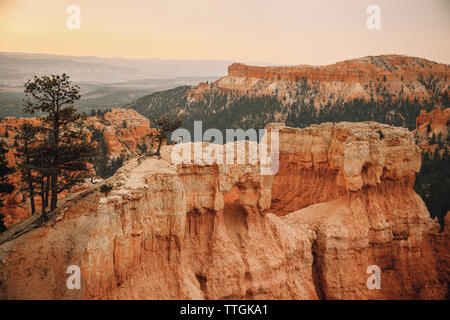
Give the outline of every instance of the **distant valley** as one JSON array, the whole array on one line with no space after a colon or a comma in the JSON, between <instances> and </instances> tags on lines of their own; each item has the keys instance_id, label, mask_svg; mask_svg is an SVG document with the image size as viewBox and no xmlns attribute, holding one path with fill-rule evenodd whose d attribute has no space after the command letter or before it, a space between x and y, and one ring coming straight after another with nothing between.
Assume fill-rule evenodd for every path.
<instances>
[{"instance_id":1,"label":"distant valley","mask_svg":"<svg viewBox=\"0 0 450 320\"><path fill-rule=\"evenodd\" d=\"M35 76L66 73L80 86L82 98L76 105L82 110L120 107L153 92L165 90L184 85L195 85L203 81L211 81L216 80L225 74L230 61L206 60L175 60L153 59L136 59L64 56L57 55L13 53L0 52L0 117L13 116L26 116L22 111L23 85L29 79Z\"/></svg>"}]
</instances>

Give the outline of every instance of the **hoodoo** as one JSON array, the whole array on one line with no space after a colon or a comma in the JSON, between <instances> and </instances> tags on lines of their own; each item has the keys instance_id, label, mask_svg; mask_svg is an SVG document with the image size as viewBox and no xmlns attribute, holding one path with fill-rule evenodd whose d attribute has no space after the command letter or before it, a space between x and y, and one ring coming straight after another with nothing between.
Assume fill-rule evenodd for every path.
<instances>
[{"instance_id":1,"label":"hoodoo","mask_svg":"<svg viewBox=\"0 0 450 320\"><path fill-rule=\"evenodd\" d=\"M162 159L148 158L138 165L137 160L130 160L106 182L114 186L108 196L102 195L96 185L78 196L67 200L47 224L0 245L0 299L37 298L50 299L98 299L121 298L162 299L442 299L448 296L448 262L448 231L439 234L437 221L431 219L424 203L412 188L415 174L420 168L420 152L412 134L406 129L371 122L323 124L300 129L279 126L280 153L279 172L273 176L260 176L259 164L175 164L170 161L171 146L162 147ZM81 290L68 290L66 268L71 265L79 266L81 271ZM368 266L379 266L381 274L380 289L367 287Z\"/></svg>"}]
</instances>

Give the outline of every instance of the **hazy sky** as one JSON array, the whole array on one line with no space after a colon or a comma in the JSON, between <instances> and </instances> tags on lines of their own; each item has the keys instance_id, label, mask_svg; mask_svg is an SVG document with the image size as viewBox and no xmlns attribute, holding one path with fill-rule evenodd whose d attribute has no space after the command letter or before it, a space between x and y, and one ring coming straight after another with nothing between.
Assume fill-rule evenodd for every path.
<instances>
[{"instance_id":1,"label":"hazy sky","mask_svg":"<svg viewBox=\"0 0 450 320\"><path fill-rule=\"evenodd\" d=\"M289 64L327 64L346 59L370 55L395 53L421 57L450 64L450 0L314 0L309 1L295 0L122 0L0 0L0 51L8 51L78 55L116 56L140 58L218 59L238 61L260 61ZM69 30L66 26L67 15L66 7L76 3L81 9L81 30ZM366 8L373 4L381 7L381 30L368 30Z\"/></svg>"}]
</instances>

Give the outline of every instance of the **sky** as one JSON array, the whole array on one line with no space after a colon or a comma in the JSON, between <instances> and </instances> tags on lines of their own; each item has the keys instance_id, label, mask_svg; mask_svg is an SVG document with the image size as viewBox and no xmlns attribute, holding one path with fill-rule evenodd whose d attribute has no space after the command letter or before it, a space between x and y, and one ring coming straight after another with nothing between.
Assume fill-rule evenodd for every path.
<instances>
[{"instance_id":1,"label":"sky","mask_svg":"<svg viewBox=\"0 0 450 320\"><path fill-rule=\"evenodd\" d=\"M450 0L316 0L312 1L290 0L113 0L0 0L0 51L73 55L90 55L108 57L229 60L239 62L264 62L276 64L303 64L322 65L363 56L394 53L420 57L443 63L450 63ZM380 9L381 29L369 30L366 24L369 15L365 11L369 5L377 5ZM66 23L69 15L66 11L69 5L77 5L80 9L81 29L68 29Z\"/></svg>"}]
</instances>

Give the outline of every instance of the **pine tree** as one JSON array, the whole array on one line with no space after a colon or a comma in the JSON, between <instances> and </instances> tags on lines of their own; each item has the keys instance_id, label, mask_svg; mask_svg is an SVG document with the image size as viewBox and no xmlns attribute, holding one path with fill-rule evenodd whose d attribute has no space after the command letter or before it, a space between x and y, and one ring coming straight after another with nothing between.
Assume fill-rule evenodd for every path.
<instances>
[{"instance_id":1,"label":"pine tree","mask_svg":"<svg viewBox=\"0 0 450 320\"><path fill-rule=\"evenodd\" d=\"M5 155L8 151L5 143L4 142L0 142L0 195L9 194L10 194L14 191L14 187L13 185L9 183L8 175L12 174L15 170L9 167L6 159ZM3 206L3 198L0 198L0 206Z\"/></svg>"},{"instance_id":2,"label":"pine tree","mask_svg":"<svg viewBox=\"0 0 450 320\"><path fill-rule=\"evenodd\" d=\"M33 156L38 143L36 135L38 134L38 130L34 126L29 123L24 123L20 128L15 138L16 146L17 144L16 150L17 166L21 174L21 180L23 185L22 189L27 192L30 199L31 213L33 216L35 213L35 203L34 199L36 194L36 189L37 177L33 174L34 164L34 160Z\"/></svg>"},{"instance_id":3,"label":"pine tree","mask_svg":"<svg viewBox=\"0 0 450 320\"><path fill-rule=\"evenodd\" d=\"M159 117L161 118L154 119L154 122L159 128L153 133L149 135L153 138L157 140L157 150L153 153L149 155L155 155L160 157L160 151L162 144L163 140L166 139L167 134L179 128L182 124L181 118L177 117L170 118L165 116Z\"/></svg>"},{"instance_id":4,"label":"pine tree","mask_svg":"<svg viewBox=\"0 0 450 320\"><path fill-rule=\"evenodd\" d=\"M431 137L430 143L431 145L436 144L436 140L435 133L432 134L432 139Z\"/></svg>"},{"instance_id":5,"label":"pine tree","mask_svg":"<svg viewBox=\"0 0 450 320\"><path fill-rule=\"evenodd\" d=\"M0 233L1 233L7 230L7 228L5 224L4 225L4 220L5 216L2 214L0 214Z\"/></svg>"},{"instance_id":6,"label":"pine tree","mask_svg":"<svg viewBox=\"0 0 450 320\"><path fill-rule=\"evenodd\" d=\"M47 138L45 136L42 141L39 141L39 144L33 148L31 156L32 160L32 167L35 173L35 178L37 193L41 198L41 217L43 221L47 220L47 215L46 210L48 206L49 195L50 191L50 183L52 175L53 170L52 165L49 161L51 157L51 148Z\"/></svg>"},{"instance_id":7,"label":"pine tree","mask_svg":"<svg viewBox=\"0 0 450 320\"><path fill-rule=\"evenodd\" d=\"M35 165L40 174L40 179L39 183L44 202L50 198L50 210L56 209L59 193L72 187L84 181L89 174L88 161L92 159L94 148L93 144L88 142L82 124L84 118L72 104L80 98L79 87L72 84L66 74L48 76L36 77L25 84L26 101L24 111L32 114L37 112L46 114L42 118L42 124L39 128L43 135L45 141L36 151ZM50 192L45 192L48 186ZM47 193L48 198L44 199Z\"/></svg>"},{"instance_id":8,"label":"pine tree","mask_svg":"<svg viewBox=\"0 0 450 320\"><path fill-rule=\"evenodd\" d=\"M10 184L7 176L13 173L14 169L10 168L7 163L5 155L8 151L4 142L0 142L0 195L2 196L0 199L0 207L3 206L3 195L7 194L11 194L14 190L14 185ZM6 230L6 227L4 223L4 216L0 213L0 233Z\"/></svg>"}]
</instances>

